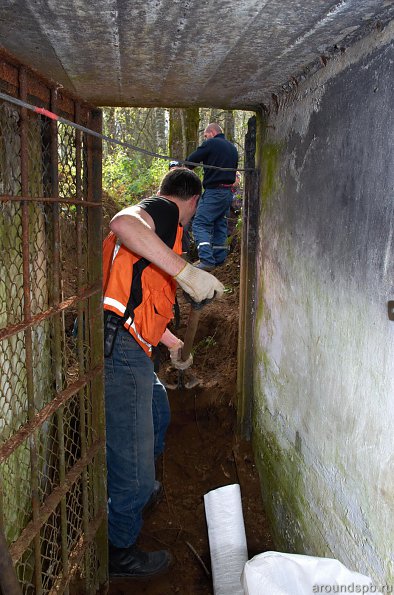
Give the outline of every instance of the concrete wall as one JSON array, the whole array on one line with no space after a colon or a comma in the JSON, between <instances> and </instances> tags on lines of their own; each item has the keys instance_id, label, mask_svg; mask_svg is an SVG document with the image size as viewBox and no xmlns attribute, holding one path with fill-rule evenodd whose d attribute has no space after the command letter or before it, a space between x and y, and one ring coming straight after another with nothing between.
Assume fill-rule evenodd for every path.
<instances>
[{"instance_id":1,"label":"concrete wall","mask_svg":"<svg viewBox=\"0 0 394 595\"><path fill-rule=\"evenodd\" d=\"M262 169L261 207L257 259L257 312L255 327L253 439L266 507L269 512L278 549L335 557L351 568L370 575L376 580L394 585L394 322L388 321L387 302L394 297L393 229L394 225L393 94L394 69L393 26L388 26L351 46L307 80L295 86L293 91L275 99L268 120L261 122L260 165Z\"/></svg>"}]
</instances>

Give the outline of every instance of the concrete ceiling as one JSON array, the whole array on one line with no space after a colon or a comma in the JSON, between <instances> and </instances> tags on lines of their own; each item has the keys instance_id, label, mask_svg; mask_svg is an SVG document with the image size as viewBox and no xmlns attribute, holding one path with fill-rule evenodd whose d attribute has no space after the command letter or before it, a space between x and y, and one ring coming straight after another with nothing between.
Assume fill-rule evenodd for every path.
<instances>
[{"instance_id":1,"label":"concrete ceiling","mask_svg":"<svg viewBox=\"0 0 394 595\"><path fill-rule=\"evenodd\" d=\"M200 106L234 109L255 109L266 102L295 76L319 63L320 57L339 50L370 28L394 17L394 0L117 0L9 0L0 4L0 39L3 46L22 61L91 103L98 105L135 106Z\"/></svg>"}]
</instances>

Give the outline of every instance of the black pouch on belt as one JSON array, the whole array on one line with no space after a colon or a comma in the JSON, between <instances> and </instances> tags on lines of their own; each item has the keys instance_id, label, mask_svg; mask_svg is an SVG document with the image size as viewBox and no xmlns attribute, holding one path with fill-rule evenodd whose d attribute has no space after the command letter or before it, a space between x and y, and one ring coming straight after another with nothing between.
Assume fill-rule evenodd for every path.
<instances>
[{"instance_id":1,"label":"black pouch on belt","mask_svg":"<svg viewBox=\"0 0 394 595\"><path fill-rule=\"evenodd\" d=\"M108 311L104 311L104 357L109 357L112 353L116 336L119 328L122 322L122 318L121 318L112 312Z\"/></svg>"}]
</instances>

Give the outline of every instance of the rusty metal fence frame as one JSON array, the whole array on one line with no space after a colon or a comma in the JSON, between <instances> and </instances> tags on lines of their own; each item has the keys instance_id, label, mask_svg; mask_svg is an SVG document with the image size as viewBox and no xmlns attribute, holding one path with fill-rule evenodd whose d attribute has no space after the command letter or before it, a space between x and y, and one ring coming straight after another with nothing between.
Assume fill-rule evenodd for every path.
<instances>
[{"instance_id":1,"label":"rusty metal fence frame","mask_svg":"<svg viewBox=\"0 0 394 595\"><path fill-rule=\"evenodd\" d=\"M102 151L100 139L3 101L0 105L0 265L3 277L0 281L0 468L0 531L8 545L8 552L0 552L0 556L10 555L23 594L95 593L107 584L107 554L102 345L101 264L101 171ZM3 52L0 56L0 89L11 96L52 111L96 131L101 132L101 111L77 100Z\"/></svg>"}]
</instances>

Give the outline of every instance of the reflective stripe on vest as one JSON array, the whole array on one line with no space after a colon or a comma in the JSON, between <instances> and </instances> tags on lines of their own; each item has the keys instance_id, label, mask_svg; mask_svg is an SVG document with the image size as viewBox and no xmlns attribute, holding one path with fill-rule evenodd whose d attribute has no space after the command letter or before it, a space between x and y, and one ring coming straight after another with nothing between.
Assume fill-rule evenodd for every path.
<instances>
[{"instance_id":1,"label":"reflective stripe on vest","mask_svg":"<svg viewBox=\"0 0 394 595\"><path fill-rule=\"evenodd\" d=\"M172 307L175 301L176 284L172 277L163 271L157 266L150 264L142 270L140 278L136 277L144 296L141 302L137 299L134 306L126 313L132 282L134 267L142 260L119 243L111 232L104 242L103 261L104 309L112 311L120 316L130 315L124 325L125 329L129 331L149 357L153 346L158 344L162 335L173 316ZM180 255L182 251L182 227L178 225L173 251ZM137 295L139 285L137 285Z\"/></svg>"},{"instance_id":2,"label":"reflective stripe on vest","mask_svg":"<svg viewBox=\"0 0 394 595\"><path fill-rule=\"evenodd\" d=\"M144 344L151 352L153 346L143 339L143 338L138 332L132 319L130 317L125 321L125 326L127 325L128 329L132 328L138 340ZM106 297L104 299L104 304L115 307L120 313L124 314L126 307L116 300L112 298Z\"/></svg>"}]
</instances>

